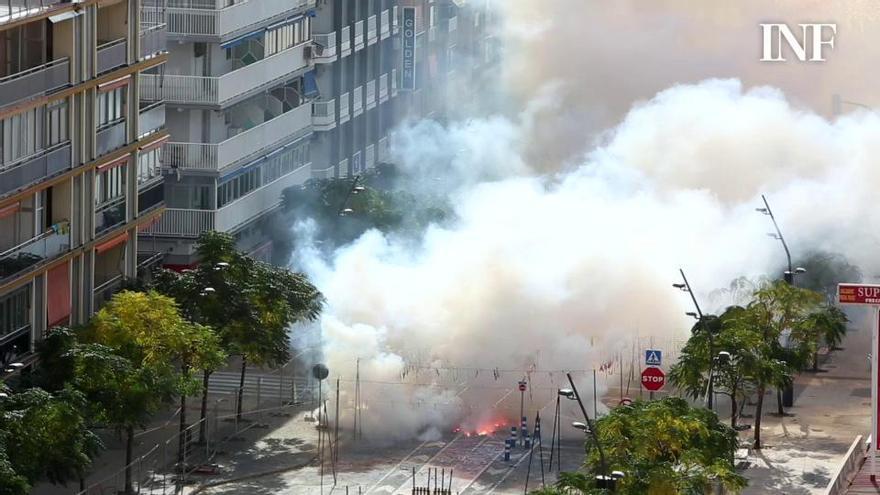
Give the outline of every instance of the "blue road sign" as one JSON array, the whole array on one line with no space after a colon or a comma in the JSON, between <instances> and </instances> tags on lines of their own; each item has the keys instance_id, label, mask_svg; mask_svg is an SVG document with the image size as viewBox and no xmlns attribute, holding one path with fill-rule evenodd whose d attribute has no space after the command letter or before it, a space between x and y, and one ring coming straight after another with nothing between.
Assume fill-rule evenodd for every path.
<instances>
[{"instance_id":1,"label":"blue road sign","mask_svg":"<svg viewBox=\"0 0 880 495\"><path fill-rule=\"evenodd\" d=\"M661 366L662 362L662 351L654 349L649 349L645 351L645 362L646 366Z\"/></svg>"}]
</instances>

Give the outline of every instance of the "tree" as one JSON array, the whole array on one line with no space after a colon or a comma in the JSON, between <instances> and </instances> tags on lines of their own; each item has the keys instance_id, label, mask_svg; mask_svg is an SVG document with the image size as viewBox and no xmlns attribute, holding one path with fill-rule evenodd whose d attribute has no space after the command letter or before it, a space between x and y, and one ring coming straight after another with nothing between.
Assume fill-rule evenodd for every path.
<instances>
[{"instance_id":1,"label":"tree","mask_svg":"<svg viewBox=\"0 0 880 495\"><path fill-rule=\"evenodd\" d=\"M207 232L200 236L196 249L200 261L196 269L181 274L166 270L156 275L155 283L158 290L177 299L187 309L184 314L188 320L206 325L217 333L221 347L229 353L241 356L241 369L237 413L240 418L247 363L276 366L290 360L288 327L298 321L315 319L320 313L324 298L305 275L257 261L236 250L234 238L225 233ZM202 386L202 419L206 416L208 382L212 370L205 368Z\"/></svg>"},{"instance_id":2,"label":"tree","mask_svg":"<svg viewBox=\"0 0 880 495\"><path fill-rule=\"evenodd\" d=\"M64 484L71 479L81 479L94 458L103 447L98 437L88 430L84 416L85 401L82 395L73 390L63 390L53 394L38 388L32 388L19 393L10 394L0 401L0 476L0 493L25 494L30 492L30 487L38 480L45 479L54 484Z\"/></svg>"},{"instance_id":3,"label":"tree","mask_svg":"<svg viewBox=\"0 0 880 495\"><path fill-rule=\"evenodd\" d=\"M811 251L804 258L797 261L796 265L806 269L805 273L797 275L797 286L823 294L829 304L833 303L837 296L837 285L842 282L861 282L862 274L859 268L853 265L841 254L822 251Z\"/></svg>"},{"instance_id":4,"label":"tree","mask_svg":"<svg viewBox=\"0 0 880 495\"><path fill-rule=\"evenodd\" d=\"M846 335L846 325L849 321L845 313L835 306L825 305L810 314L793 331L799 341L804 341L812 357L812 371L818 371L818 350L823 343L831 350L838 346Z\"/></svg>"},{"instance_id":5,"label":"tree","mask_svg":"<svg viewBox=\"0 0 880 495\"><path fill-rule=\"evenodd\" d=\"M609 471L622 471L626 476L618 481L616 493L637 495L705 494L715 483L719 483L729 490L738 491L746 485L746 480L736 472L733 459L737 444L737 434L733 429L721 423L715 413L704 408L691 406L682 398L668 397L657 401L637 401L630 406L619 406L594 423L603 446ZM587 468L592 476L600 475L598 450L590 448L587 457Z\"/></svg>"}]
</instances>

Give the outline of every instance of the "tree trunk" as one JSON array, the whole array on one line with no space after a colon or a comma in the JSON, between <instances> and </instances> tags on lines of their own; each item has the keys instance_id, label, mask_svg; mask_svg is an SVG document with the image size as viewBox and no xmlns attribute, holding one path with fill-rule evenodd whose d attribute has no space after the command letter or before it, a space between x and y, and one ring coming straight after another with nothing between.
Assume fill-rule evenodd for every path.
<instances>
[{"instance_id":1,"label":"tree trunk","mask_svg":"<svg viewBox=\"0 0 880 495\"><path fill-rule=\"evenodd\" d=\"M818 372L818 350L813 353L813 357L812 370L814 372Z\"/></svg>"},{"instance_id":2,"label":"tree trunk","mask_svg":"<svg viewBox=\"0 0 880 495\"><path fill-rule=\"evenodd\" d=\"M760 450L761 448L761 424L763 404L766 390L763 385L758 387L758 397L755 411L754 426L754 448Z\"/></svg>"},{"instance_id":3,"label":"tree trunk","mask_svg":"<svg viewBox=\"0 0 880 495\"><path fill-rule=\"evenodd\" d=\"M736 394L734 390L730 395L731 399L731 415L730 422L731 428L736 428L737 424L737 411L738 413Z\"/></svg>"},{"instance_id":4,"label":"tree trunk","mask_svg":"<svg viewBox=\"0 0 880 495\"><path fill-rule=\"evenodd\" d=\"M246 356L242 355L242 359L240 380L240 384L238 392L238 399L236 415L237 415L237 420L241 420L242 409L243 395L243 391L245 382L246 366L247 365Z\"/></svg>"},{"instance_id":5,"label":"tree trunk","mask_svg":"<svg viewBox=\"0 0 880 495\"><path fill-rule=\"evenodd\" d=\"M777 392L777 404L778 410L777 412L780 417L784 416L783 397L783 389L778 387Z\"/></svg>"},{"instance_id":6,"label":"tree trunk","mask_svg":"<svg viewBox=\"0 0 880 495\"><path fill-rule=\"evenodd\" d=\"M185 470L184 462L185 460L186 438L186 395L185 393L180 396L180 410L179 433L177 463L179 468Z\"/></svg>"},{"instance_id":7,"label":"tree trunk","mask_svg":"<svg viewBox=\"0 0 880 495\"><path fill-rule=\"evenodd\" d=\"M132 466L134 434L134 427L130 425L126 429L126 443L125 466L125 471L124 475L125 481L124 491L127 495L133 493L132 484Z\"/></svg>"},{"instance_id":8,"label":"tree trunk","mask_svg":"<svg viewBox=\"0 0 880 495\"><path fill-rule=\"evenodd\" d=\"M203 383L201 405L199 435L199 443L203 445L206 441L206 429L207 421L206 416L207 412L208 394L209 381L211 373L209 370L204 370L203 377Z\"/></svg>"}]
</instances>

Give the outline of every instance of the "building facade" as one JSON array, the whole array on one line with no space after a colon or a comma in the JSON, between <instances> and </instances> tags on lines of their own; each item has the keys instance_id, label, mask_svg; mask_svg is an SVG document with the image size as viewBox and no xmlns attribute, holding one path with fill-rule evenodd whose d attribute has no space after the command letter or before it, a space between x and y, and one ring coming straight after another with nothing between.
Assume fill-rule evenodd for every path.
<instances>
[{"instance_id":1,"label":"building facade","mask_svg":"<svg viewBox=\"0 0 880 495\"><path fill-rule=\"evenodd\" d=\"M485 44L486 0L479 0L482 6L465 5L464 0L169 0L162 13L167 24L170 55L167 64L141 73L142 99L165 102L167 127L172 136L164 148L166 210L160 221L143 231L144 246L166 254L166 264L181 269L195 264L194 241L202 231L217 230L235 234L239 248L258 258L270 259L272 246L266 231L272 215L280 205L282 191L313 178L347 177L359 174L388 159L390 131L405 118L445 118L450 77L455 79L460 38L468 41L467 54ZM414 84L404 90L400 85L405 50L401 20L405 8L415 16ZM459 29L458 11L469 10L468 29ZM468 64L467 78L481 66Z\"/></svg>"},{"instance_id":2,"label":"building facade","mask_svg":"<svg viewBox=\"0 0 880 495\"><path fill-rule=\"evenodd\" d=\"M52 326L83 323L127 279L156 258L144 252L139 258L138 233L160 217L165 204L159 155L168 136L164 129L165 109L161 101L140 104L138 74L162 65L166 61L164 25L143 19L138 0L67 1L43 0L8 0L0 6L0 375L29 364L36 344Z\"/></svg>"}]
</instances>

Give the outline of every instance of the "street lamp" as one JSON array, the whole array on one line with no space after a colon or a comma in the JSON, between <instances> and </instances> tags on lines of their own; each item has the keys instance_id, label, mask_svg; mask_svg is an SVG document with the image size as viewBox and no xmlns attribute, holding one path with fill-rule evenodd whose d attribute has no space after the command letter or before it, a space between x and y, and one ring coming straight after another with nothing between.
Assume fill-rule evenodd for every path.
<instances>
[{"instance_id":1,"label":"street lamp","mask_svg":"<svg viewBox=\"0 0 880 495\"><path fill-rule=\"evenodd\" d=\"M696 319L699 326L702 330L707 332L709 340L710 352L711 356L714 352L714 336L711 330L705 324L705 320L694 293L689 283L683 270L680 267L680 273L682 277L683 283L673 283L673 287L683 291L689 293L695 308L696 312L686 312L685 314ZM709 378L707 386L707 401L706 405L709 410L714 410L714 397L712 376L713 376L715 363L713 359L710 363Z\"/></svg>"},{"instance_id":2,"label":"street lamp","mask_svg":"<svg viewBox=\"0 0 880 495\"><path fill-rule=\"evenodd\" d=\"M712 407L711 405L714 398L709 394L714 394L713 388L715 371L718 367L728 364L731 358L731 354L726 351L721 351L713 357L706 392L706 403L708 408Z\"/></svg>"},{"instance_id":3,"label":"street lamp","mask_svg":"<svg viewBox=\"0 0 880 495\"><path fill-rule=\"evenodd\" d=\"M587 434L591 433L589 426L588 427L585 423L579 422L572 422L571 425L576 429L583 431Z\"/></svg>"},{"instance_id":4,"label":"street lamp","mask_svg":"<svg viewBox=\"0 0 880 495\"><path fill-rule=\"evenodd\" d=\"M365 187L359 184L362 175L358 175L354 177L352 185L347 194L339 210L338 215L341 216L346 216L351 214L355 211L349 207L348 208L348 203L352 195L356 195L364 191L365 191Z\"/></svg>"},{"instance_id":5,"label":"street lamp","mask_svg":"<svg viewBox=\"0 0 880 495\"><path fill-rule=\"evenodd\" d=\"M571 386L571 389L558 389L558 395L577 402L585 419L585 423L576 422L571 425L575 427L589 433L592 437L600 457L600 469L602 474L595 477L596 483L598 488L606 488L613 492L615 491L616 478L608 475L608 467L604 453L596 431L595 425L591 420L584 406L570 373L565 373Z\"/></svg>"}]
</instances>

